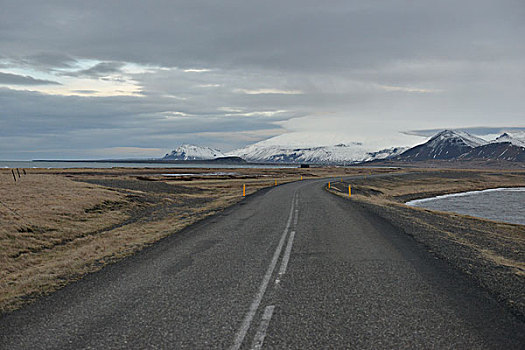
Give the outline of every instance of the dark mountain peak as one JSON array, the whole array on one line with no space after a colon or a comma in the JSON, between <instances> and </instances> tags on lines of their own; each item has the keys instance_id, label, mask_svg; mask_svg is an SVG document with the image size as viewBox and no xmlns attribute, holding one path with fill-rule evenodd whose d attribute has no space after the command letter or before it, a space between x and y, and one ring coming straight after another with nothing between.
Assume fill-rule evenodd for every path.
<instances>
[{"instance_id":1,"label":"dark mountain peak","mask_svg":"<svg viewBox=\"0 0 525 350\"><path fill-rule=\"evenodd\" d=\"M512 135L509 134L505 132L496 138L495 140L491 141L491 143L510 143L516 146L521 147L525 147L525 141L522 139L516 138Z\"/></svg>"},{"instance_id":2,"label":"dark mountain peak","mask_svg":"<svg viewBox=\"0 0 525 350\"><path fill-rule=\"evenodd\" d=\"M427 143L431 144L435 144L443 142L449 142L462 143L469 147L477 147L488 143L482 139L465 132L449 130L443 130L432 137Z\"/></svg>"},{"instance_id":3,"label":"dark mountain peak","mask_svg":"<svg viewBox=\"0 0 525 350\"><path fill-rule=\"evenodd\" d=\"M428 141L424 144L418 145L406 151L394 159L402 161L420 161L443 160L471 160L476 161L499 160L517 162L523 162L525 159L525 148L521 146L518 141L506 133L502 135L490 143L482 139L464 132L451 130L443 130L435 135Z\"/></svg>"},{"instance_id":4,"label":"dark mountain peak","mask_svg":"<svg viewBox=\"0 0 525 350\"><path fill-rule=\"evenodd\" d=\"M432 136L431 140L432 139L442 136L451 137L458 134L452 130L448 129L445 129Z\"/></svg>"},{"instance_id":5,"label":"dark mountain peak","mask_svg":"<svg viewBox=\"0 0 525 350\"><path fill-rule=\"evenodd\" d=\"M448 129L440 132L433 136L425 143L414 147L406 151L399 156L398 157L399 160L421 161L438 159L445 160L455 159L462 154L476 147L486 144L487 142L484 140L464 132L449 130Z\"/></svg>"},{"instance_id":6,"label":"dark mountain peak","mask_svg":"<svg viewBox=\"0 0 525 350\"><path fill-rule=\"evenodd\" d=\"M502 160L514 162L525 162L525 148L508 142L497 142L484 145L474 148L463 154L458 157L458 159L463 160Z\"/></svg>"}]
</instances>

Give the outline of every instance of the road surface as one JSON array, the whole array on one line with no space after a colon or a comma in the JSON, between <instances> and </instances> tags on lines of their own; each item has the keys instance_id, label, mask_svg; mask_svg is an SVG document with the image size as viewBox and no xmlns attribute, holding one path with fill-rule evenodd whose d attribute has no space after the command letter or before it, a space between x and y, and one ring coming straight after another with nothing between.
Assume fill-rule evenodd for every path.
<instances>
[{"instance_id":1,"label":"road surface","mask_svg":"<svg viewBox=\"0 0 525 350\"><path fill-rule=\"evenodd\" d=\"M33 304L0 319L0 349L125 349L129 348L190 349L247 349L251 348L294 349L399 349L404 348L467 349L519 349L525 347L525 325L468 278L434 257L412 239L391 224L349 201L326 192L321 181L303 181L276 187L248 198L220 214L186 229L133 256L93 274Z\"/></svg>"}]
</instances>

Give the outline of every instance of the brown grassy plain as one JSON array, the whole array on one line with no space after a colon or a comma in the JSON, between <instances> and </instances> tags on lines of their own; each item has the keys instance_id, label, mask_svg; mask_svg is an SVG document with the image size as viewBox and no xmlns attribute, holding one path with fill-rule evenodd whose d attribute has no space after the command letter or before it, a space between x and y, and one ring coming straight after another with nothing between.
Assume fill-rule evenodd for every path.
<instances>
[{"instance_id":1,"label":"brown grassy plain","mask_svg":"<svg viewBox=\"0 0 525 350\"><path fill-rule=\"evenodd\" d=\"M433 227L435 236L444 235L458 242L475 247L475 252L486 259L511 267L514 274L523 272L524 235L523 226L493 223L473 218L461 219L462 233L446 228L458 224L457 215L408 208L401 203L407 200L440 194L496 187L525 186L525 172L508 171L504 172L469 170L377 169L324 167L305 169L131 169L127 168L105 169L31 169L14 183L10 170L0 168L0 313L15 309L41 295L46 294L143 248L194 223L242 200L242 185L246 184L246 194L250 195L263 188L292 181L299 181L301 176L305 179L365 175L362 179L352 180L354 199L372 202L384 213L396 212L396 220L406 227ZM405 174L401 176L378 177L369 175L383 173ZM490 237L488 243L479 241L479 237ZM518 253L508 247L517 243ZM187 174L183 176L166 176L174 173ZM415 210L428 216L413 215Z\"/></svg>"},{"instance_id":2,"label":"brown grassy plain","mask_svg":"<svg viewBox=\"0 0 525 350\"><path fill-rule=\"evenodd\" d=\"M338 168L282 169L141 169L118 168L109 169L30 169L15 182L9 169L0 169L0 312L9 311L39 296L55 290L110 263L129 255L158 240L242 200L242 185L246 184L246 196L263 188L292 181L329 176L341 176L365 173L363 169ZM164 176L168 173L195 174L188 176ZM375 172L393 171L379 169Z\"/></svg>"}]
</instances>

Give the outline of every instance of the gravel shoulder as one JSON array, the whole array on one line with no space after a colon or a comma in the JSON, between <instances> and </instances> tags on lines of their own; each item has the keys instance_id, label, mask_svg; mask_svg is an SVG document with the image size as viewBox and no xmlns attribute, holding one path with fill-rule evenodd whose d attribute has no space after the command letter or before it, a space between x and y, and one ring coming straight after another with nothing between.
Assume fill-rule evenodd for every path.
<instances>
[{"instance_id":1,"label":"gravel shoulder","mask_svg":"<svg viewBox=\"0 0 525 350\"><path fill-rule=\"evenodd\" d=\"M430 253L443 260L469 276L473 282L484 288L522 320L525 320L525 226L493 221L454 213L434 211L404 205L403 201L459 191L472 187L471 181L480 175L468 176L460 172L445 173L443 174L411 174L407 176L400 176L395 179L369 179L367 185L360 180L337 183L331 186L332 193L348 198L347 187L351 184L353 195L350 199L362 207L384 218L425 246ZM508 178L500 178L500 186L493 182L488 183L476 182L476 189L505 186L518 186L524 182L523 173L520 180L510 182ZM432 189L432 179L437 183L442 180L449 184L446 190ZM428 182L427 186L420 187L414 186L414 182ZM397 182L398 188L394 191L390 190L396 186L386 186ZM403 190L403 183L408 184L407 188Z\"/></svg>"}]
</instances>

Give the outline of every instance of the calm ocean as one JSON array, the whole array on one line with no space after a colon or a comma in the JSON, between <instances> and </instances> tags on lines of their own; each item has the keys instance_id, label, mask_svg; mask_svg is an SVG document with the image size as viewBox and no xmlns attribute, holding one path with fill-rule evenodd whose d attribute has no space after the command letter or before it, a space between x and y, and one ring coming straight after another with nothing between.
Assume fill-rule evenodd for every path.
<instances>
[{"instance_id":1,"label":"calm ocean","mask_svg":"<svg viewBox=\"0 0 525 350\"><path fill-rule=\"evenodd\" d=\"M416 200L405 203L408 205L434 210L453 212L473 216L480 217L493 220L525 225L525 187L517 188L502 188L460 193Z\"/></svg>"},{"instance_id":2,"label":"calm ocean","mask_svg":"<svg viewBox=\"0 0 525 350\"><path fill-rule=\"evenodd\" d=\"M91 162L49 162L27 161L0 161L0 168L82 168L114 168L118 167L137 168L294 168L299 166L287 165L263 164L231 164L209 163L201 164L190 162L192 163L131 163Z\"/></svg>"}]
</instances>

